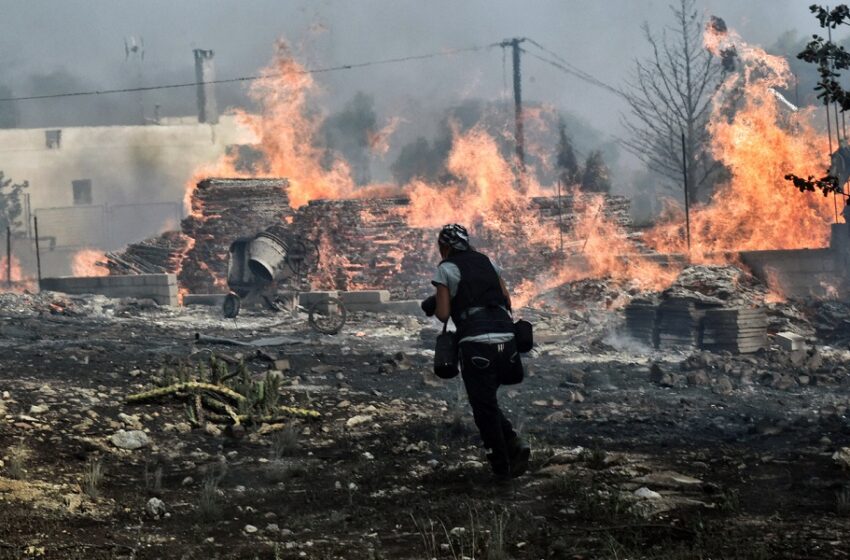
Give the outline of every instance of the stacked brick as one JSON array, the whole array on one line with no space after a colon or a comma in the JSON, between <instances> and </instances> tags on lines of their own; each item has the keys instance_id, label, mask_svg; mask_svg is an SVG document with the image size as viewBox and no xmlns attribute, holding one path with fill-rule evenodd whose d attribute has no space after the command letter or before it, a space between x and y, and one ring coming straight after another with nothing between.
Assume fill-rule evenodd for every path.
<instances>
[{"instance_id":1,"label":"stacked brick","mask_svg":"<svg viewBox=\"0 0 850 560\"><path fill-rule=\"evenodd\" d=\"M409 202L407 198L377 198L373 199L332 200L312 201L297 211L292 224L294 231L305 238L314 240L319 246L321 263L311 278L314 287L321 289L348 290L382 288L390 291L394 299L405 299L419 295L438 258L433 230L407 227L404 212Z\"/></svg>"},{"instance_id":2,"label":"stacked brick","mask_svg":"<svg viewBox=\"0 0 850 560\"><path fill-rule=\"evenodd\" d=\"M192 197L192 215L182 221L182 233L172 232L112 255L110 266L113 274L133 274L143 272L177 272L180 286L190 293L217 293L225 290L230 244L239 237L251 236L272 226L278 226L315 244L319 258L318 266L310 267L309 279L314 289L335 290L385 289L396 299L417 298L432 291L429 280L439 259L436 244L436 228L415 228L407 225L406 214L410 199L404 197L313 201L294 211L290 207L284 179L208 179L200 182ZM538 276L557 257L539 247L528 246L523 242L503 243L500 237L487 232L485 228L476 227L476 245L498 259L507 272L509 281ZM538 214L556 237L559 222L566 232L575 225L575 209L571 195L560 198L533 198L527 211ZM629 203L624 197L607 195L599 219L614 220L630 232ZM179 237L189 242L178 249L186 257L176 259L171 242Z\"/></svg>"},{"instance_id":3,"label":"stacked brick","mask_svg":"<svg viewBox=\"0 0 850 560\"><path fill-rule=\"evenodd\" d=\"M181 232L167 232L162 235L145 240L139 243L131 244L121 252L114 252L106 253L107 263L111 275L146 274L167 273L179 270L184 255L190 245L190 238Z\"/></svg>"}]
</instances>

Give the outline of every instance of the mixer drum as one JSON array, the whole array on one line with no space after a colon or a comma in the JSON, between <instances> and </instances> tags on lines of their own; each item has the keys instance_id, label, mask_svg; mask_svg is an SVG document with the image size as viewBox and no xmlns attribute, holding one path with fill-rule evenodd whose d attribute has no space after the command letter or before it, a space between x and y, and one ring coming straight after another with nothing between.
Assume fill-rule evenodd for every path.
<instances>
[{"instance_id":1,"label":"mixer drum","mask_svg":"<svg viewBox=\"0 0 850 560\"><path fill-rule=\"evenodd\" d=\"M285 242L276 236L266 232L261 232L250 243L248 252L249 256L248 265L251 272L259 279L266 282L272 282L286 258L287 252L287 247Z\"/></svg>"}]
</instances>

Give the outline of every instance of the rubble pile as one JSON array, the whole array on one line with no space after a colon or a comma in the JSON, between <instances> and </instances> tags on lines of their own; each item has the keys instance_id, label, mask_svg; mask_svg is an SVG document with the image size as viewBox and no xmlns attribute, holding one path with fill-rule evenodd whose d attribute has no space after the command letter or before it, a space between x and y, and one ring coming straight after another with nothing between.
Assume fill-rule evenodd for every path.
<instances>
[{"instance_id":1,"label":"rubble pile","mask_svg":"<svg viewBox=\"0 0 850 560\"><path fill-rule=\"evenodd\" d=\"M779 390L790 390L803 386L836 386L848 383L847 351L826 350L813 348L790 352L777 348L763 350L756 354L735 356L725 353L697 352L678 364L678 373L672 368L663 364L654 364L649 378L656 383L667 386L713 385L716 392L727 393L731 390L745 388L756 384Z\"/></svg>"},{"instance_id":2,"label":"rubble pile","mask_svg":"<svg viewBox=\"0 0 850 560\"><path fill-rule=\"evenodd\" d=\"M830 342L847 342L850 337L850 307L847 303L836 301L820 301L815 304L813 311L812 323L815 331L820 339Z\"/></svg>"},{"instance_id":3,"label":"rubble pile","mask_svg":"<svg viewBox=\"0 0 850 560\"><path fill-rule=\"evenodd\" d=\"M181 232L167 232L159 236L150 238L138 243L130 244L121 252L114 252L106 253L107 265L112 275L119 275L156 273L168 273L179 269L183 257L189 246L190 238Z\"/></svg>"}]
</instances>

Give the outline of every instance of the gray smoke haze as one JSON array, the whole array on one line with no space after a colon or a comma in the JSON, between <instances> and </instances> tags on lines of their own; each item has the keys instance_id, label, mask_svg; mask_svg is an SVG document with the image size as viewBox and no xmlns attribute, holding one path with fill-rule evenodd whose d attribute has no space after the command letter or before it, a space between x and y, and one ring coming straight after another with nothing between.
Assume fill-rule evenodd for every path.
<instances>
[{"instance_id":1,"label":"gray smoke haze","mask_svg":"<svg viewBox=\"0 0 850 560\"><path fill-rule=\"evenodd\" d=\"M270 60L276 39L283 37L293 44L307 67L331 66L492 43L513 36L529 36L604 82L620 86L628 77L636 58L648 54L639 26L645 21L658 30L670 21L669 0L618 0L596 1L558 0L513 1L399 0L206 1L198 0L77 0L73 2L2 0L3 27L0 37L0 89L16 96L194 81L192 48L214 49L218 79L256 74ZM421 136L434 138L446 109L472 97L494 101L510 98L510 62L499 48L456 56L323 74L316 77L323 88L321 103L330 111L341 109L360 91L372 98L379 123L395 115L404 119L391 142L396 148ZM134 123L140 120L141 106L150 118L157 103L165 116L193 114L196 108L193 88L134 94L23 102L17 104L20 127ZM523 71L524 98L551 104L602 132L603 141L624 133L619 121L624 105L616 96L526 56ZM702 0L698 5L704 13L720 15L749 42L772 46L783 31L792 31L803 37L818 30L804 0ZM221 85L217 90L220 107L250 106L243 85ZM145 61L125 60L124 39L131 36L144 38Z\"/></svg>"}]
</instances>

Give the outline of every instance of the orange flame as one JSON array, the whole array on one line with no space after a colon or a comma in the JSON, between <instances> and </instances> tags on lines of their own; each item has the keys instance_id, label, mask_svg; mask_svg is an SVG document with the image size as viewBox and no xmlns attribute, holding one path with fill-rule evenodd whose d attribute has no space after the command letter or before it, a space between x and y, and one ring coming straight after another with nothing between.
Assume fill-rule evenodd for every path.
<instances>
[{"instance_id":1,"label":"orange flame","mask_svg":"<svg viewBox=\"0 0 850 560\"><path fill-rule=\"evenodd\" d=\"M692 258L702 261L711 253L734 250L793 249L827 246L834 212L832 201L818 196L802 196L783 178L787 173L827 167L828 140L814 128L812 108L791 113L777 101L774 88L786 86L791 76L787 61L745 43L733 33L726 35L708 31L705 44L716 51L735 47L742 69L728 78L715 95L709 128L712 155L727 167L731 174L729 181L719 187L707 205L694 207L691 212ZM661 252L681 252L685 251L682 214L676 211L646 236L647 242ZM741 107L731 106L737 99Z\"/></svg>"},{"instance_id":2,"label":"orange flame","mask_svg":"<svg viewBox=\"0 0 850 560\"><path fill-rule=\"evenodd\" d=\"M9 279L7 275L8 271L7 267L8 261L6 256L0 257L0 292L4 292L23 293L27 291L32 291L37 287L32 278L28 277L25 273L17 257L11 255L11 287L8 282Z\"/></svg>"},{"instance_id":3,"label":"orange flame","mask_svg":"<svg viewBox=\"0 0 850 560\"><path fill-rule=\"evenodd\" d=\"M255 147L265 156L265 166L247 173L237 168L235 154L226 155L213 165L198 170L188 184L187 202L191 197L191 192L200 179L215 176L240 177L286 177L289 181L288 193L292 207L298 207L314 199L323 198L346 198L352 195L354 188L349 166L344 160L323 150L315 141L322 123L322 116L308 107L308 97L318 89L313 77L294 58L288 45L279 40L276 55L271 65L261 71L261 78L252 84L249 94L259 105L259 114L237 111L238 120L255 134L259 141Z\"/></svg>"},{"instance_id":4,"label":"orange flame","mask_svg":"<svg viewBox=\"0 0 850 560\"><path fill-rule=\"evenodd\" d=\"M109 276L109 269L101 264L106 262L106 257L104 252L89 248L85 248L76 252L72 258L71 268L73 276L80 277L84 277Z\"/></svg>"},{"instance_id":5,"label":"orange flame","mask_svg":"<svg viewBox=\"0 0 850 560\"><path fill-rule=\"evenodd\" d=\"M787 85L790 76L787 61L745 43L736 34L707 31L704 44L717 53L734 47L741 66L715 93L709 127L712 155L729 169L730 179L718 188L710 201L691 210L691 261L707 263L735 262L725 251L813 247L827 244L833 205L821 197L798 195L783 177L788 172L800 172L825 163L826 139L814 126L812 109L791 113L777 102L776 89ZM533 207L533 196L553 195L554 188L541 186L531 171L520 176L515 163L502 157L497 141L479 125L463 132L453 125L453 143L446 165L450 179L438 185L415 180L403 187L411 202L403 212L409 227L434 228L449 222L462 222L497 253L547 255L541 274L518 287L518 304L529 302L536 294L568 281L603 277L636 290L661 289L671 284L682 264L661 263L641 254L622 226L605 216L602 196L571 191L573 217L570 229L563 232L564 257L559 256L561 241L556 227L545 221ZM290 183L288 193L293 208L315 199L380 196L395 189L382 184L356 188L347 162L314 142L324 118L307 103L319 87L281 41L275 59L249 91L260 107L258 115L239 112L240 121L254 132L266 165L247 174L254 177L286 177ZM671 207L663 220L644 237L647 244L661 253L681 253L686 250L682 211ZM245 176L247 171L238 169L233 153L197 173L188 186L193 190L198 178L212 176ZM328 240L320 241L325 276L351 267L343 257L329 257ZM399 119L395 119L370 142L376 152L385 154L388 138Z\"/></svg>"}]
</instances>

